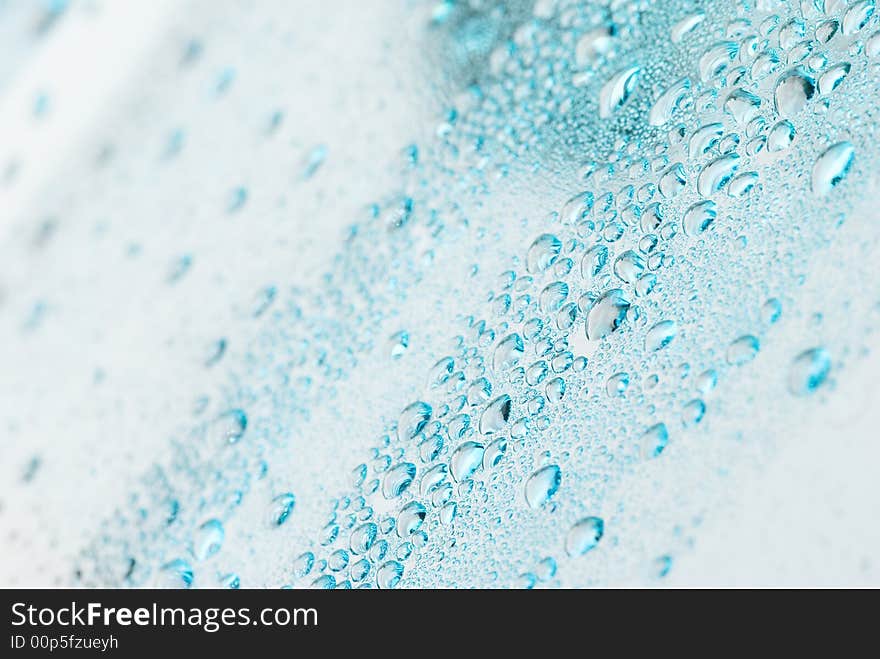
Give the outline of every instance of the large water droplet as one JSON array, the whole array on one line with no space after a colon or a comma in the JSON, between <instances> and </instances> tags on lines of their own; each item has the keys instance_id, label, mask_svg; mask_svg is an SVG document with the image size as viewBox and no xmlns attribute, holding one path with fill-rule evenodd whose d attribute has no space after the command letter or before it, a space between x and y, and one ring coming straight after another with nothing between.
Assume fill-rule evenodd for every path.
<instances>
[{"instance_id":1,"label":"large water droplet","mask_svg":"<svg viewBox=\"0 0 880 659\"><path fill-rule=\"evenodd\" d=\"M548 465L534 472L527 480L524 487L524 493L527 504L532 508L537 509L545 505L558 490L561 483L562 475L561 469L556 465Z\"/></svg>"},{"instance_id":2,"label":"large water droplet","mask_svg":"<svg viewBox=\"0 0 880 659\"><path fill-rule=\"evenodd\" d=\"M707 164L702 170L698 179L698 191L701 196L707 197L719 191L725 185L729 182L738 169L740 158L736 153L731 153L720 157Z\"/></svg>"},{"instance_id":3,"label":"large water droplet","mask_svg":"<svg viewBox=\"0 0 880 659\"><path fill-rule=\"evenodd\" d=\"M358 526L352 531L349 541L349 547L352 553L358 555L365 554L369 551L376 539L378 532L378 528L376 524L371 522L367 522Z\"/></svg>"},{"instance_id":4,"label":"large water droplet","mask_svg":"<svg viewBox=\"0 0 880 659\"><path fill-rule=\"evenodd\" d=\"M646 430L641 436L639 440L639 448L641 456L645 459L655 458L661 454L668 442L669 437L667 428L664 423L657 423Z\"/></svg>"},{"instance_id":5,"label":"large water droplet","mask_svg":"<svg viewBox=\"0 0 880 659\"><path fill-rule=\"evenodd\" d=\"M675 321L665 320L657 323L649 329L645 339L645 349L649 352L653 352L661 349L669 345L676 336L678 328Z\"/></svg>"},{"instance_id":6,"label":"large water droplet","mask_svg":"<svg viewBox=\"0 0 880 659\"><path fill-rule=\"evenodd\" d=\"M701 78L703 82L707 82L725 70L736 57L738 53L739 48L737 43L730 41L723 41L715 44L706 51L700 59L698 65Z\"/></svg>"},{"instance_id":7,"label":"large water droplet","mask_svg":"<svg viewBox=\"0 0 880 659\"><path fill-rule=\"evenodd\" d=\"M559 255L562 248L562 243L557 237L551 234L543 234L535 239L527 252L526 265L528 272L533 273L540 273L546 270L555 262Z\"/></svg>"},{"instance_id":8,"label":"large water droplet","mask_svg":"<svg viewBox=\"0 0 880 659\"><path fill-rule=\"evenodd\" d=\"M417 469L414 464L405 462L397 465L387 471L383 479L382 491L385 498L390 499L400 496L411 484L415 478Z\"/></svg>"},{"instance_id":9,"label":"large water droplet","mask_svg":"<svg viewBox=\"0 0 880 659\"><path fill-rule=\"evenodd\" d=\"M861 0L852 4L847 10L844 15L843 22L843 33L846 35L851 35L861 30L868 22L874 14L875 6L874 0Z\"/></svg>"},{"instance_id":10,"label":"large water droplet","mask_svg":"<svg viewBox=\"0 0 880 659\"><path fill-rule=\"evenodd\" d=\"M655 126L662 126L673 118L674 114L681 106L688 94L691 87L691 82L689 78L685 77L678 80L671 85L660 95L654 103L650 111L648 120L650 125Z\"/></svg>"},{"instance_id":11,"label":"large water droplet","mask_svg":"<svg viewBox=\"0 0 880 659\"><path fill-rule=\"evenodd\" d=\"M573 557L581 556L596 547L604 534L604 522L601 518L591 516L580 520L572 526L567 535L565 541L566 552Z\"/></svg>"},{"instance_id":12,"label":"large water droplet","mask_svg":"<svg viewBox=\"0 0 880 659\"><path fill-rule=\"evenodd\" d=\"M611 76L601 89L599 95L599 118L610 118L613 113L626 104L635 88L640 74L640 66L631 66Z\"/></svg>"},{"instance_id":13,"label":"large water droplet","mask_svg":"<svg viewBox=\"0 0 880 659\"><path fill-rule=\"evenodd\" d=\"M801 397L811 394L824 383L831 369L831 359L829 354L824 348L818 347L803 351L794 359L789 369L788 382L788 389L793 395Z\"/></svg>"},{"instance_id":14,"label":"large water droplet","mask_svg":"<svg viewBox=\"0 0 880 659\"><path fill-rule=\"evenodd\" d=\"M490 434L498 432L504 428L510 416L512 405L511 397L507 394L503 394L494 399L486 408L481 416L480 420L479 429L482 434Z\"/></svg>"},{"instance_id":15,"label":"large water droplet","mask_svg":"<svg viewBox=\"0 0 880 659\"><path fill-rule=\"evenodd\" d=\"M627 250L616 258L613 269L616 276L623 281L631 284L635 283L646 268L645 260L633 250Z\"/></svg>"},{"instance_id":16,"label":"large water droplet","mask_svg":"<svg viewBox=\"0 0 880 659\"><path fill-rule=\"evenodd\" d=\"M381 589L393 589L399 584L404 572L404 568L402 564L397 561L392 560L385 563L379 567L376 573L376 584Z\"/></svg>"},{"instance_id":17,"label":"large water droplet","mask_svg":"<svg viewBox=\"0 0 880 659\"><path fill-rule=\"evenodd\" d=\"M483 445L477 442L471 441L466 441L456 448L450 460L450 471L454 479L459 482L467 480L471 477L482 464L485 449Z\"/></svg>"},{"instance_id":18,"label":"large water droplet","mask_svg":"<svg viewBox=\"0 0 880 659\"><path fill-rule=\"evenodd\" d=\"M778 153L787 150L791 145L794 140L796 133L795 129L792 123L787 120L783 120L774 125L767 134L767 147L770 152Z\"/></svg>"},{"instance_id":19,"label":"large water droplet","mask_svg":"<svg viewBox=\"0 0 880 659\"><path fill-rule=\"evenodd\" d=\"M815 94L815 80L800 66L785 73L778 79L774 92L774 98L777 111L784 116L792 116L798 113Z\"/></svg>"},{"instance_id":20,"label":"large water droplet","mask_svg":"<svg viewBox=\"0 0 880 659\"><path fill-rule=\"evenodd\" d=\"M426 403L421 401L417 401L404 408L398 420L397 434L400 441L405 442L410 441L418 435L430 419L432 412L432 407Z\"/></svg>"},{"instance_id":21,"label":"large water droplet","mask_svg":"<svg viewBox=\"0 0 880 659\"><path fill-rule=\"evenodd\" d=\"M851 65L845 61L828 68L820 77L818 83L819 93L824 96L829 94L838 88L842 83L851 70Z\"/></svg>"},{"instance_id":22,"label":"large water droplet","mask_svg":"<svg viewBox=\"0 0 880 659\"><path fill-rule=\"evenodd\" d=\"M753 360L757 355L760 349L760 342L755 336L749 335L744 335L731 343L728 348L726 354L726 360L729 365L740 366Z\"/></svg>"},{"instance_id":23,"label":"large water droplet","mask_svg":"<svg viewBox=\"0 0 880 659\"><path fill-rule=\"evenodd\" d=\"M591 307L587 315L586 329L586 335L589 340L594 341L602 339L618 329L624 320L630 307L630 303L621 289L611 289L603 294Z\"/></svg>"},{"instance_id":24,"label":"large water droplet","mask_svg":"<svg viewBox=\"0 0 880 659\"><path fill-rule=\"evenodd\" d=\"M418 531L421 527L427 514L425 506L417 501L412 501L404 506L399 513L396 522L396 533L402 538L408 537Z\"/></svg>"},{"instance_id":25,"label":"large water droplet","mask_svg":"<svg viewBox=\"0 0 880 659\"><path fill-rule=\"evenodd\" d=\"M682 224L685 234L692 237L698 236L708 229L717 217L717 206L713 201L707 200L692 205L685 213L682 220Z\"/></svg>"},{"instance_id":26,"label":"large water droplet","mask_svg":"<svg viewBox=\"0 0 880 659\"><path fill-rule=\"evenodd\" d=\"M826 195L847 176L854 160L855 152L853 145L849 142L843 141L833 145L823 152L817 159L812 169L811 186L813 193L820 197Z\"/></svg>"},{"instance_id":27,"label":"large water droplet","mask_svg":"<svg viewBox=\"0 0 880 659\"><path fill-rule=\"evenodd\" d=\"M752 93L742 89L735 89L726 98L723 105L725 112L734 118L735 122L740 126L744 126L756 116L759 110L761 103L761 98Z\"/></svg>"}]
</instances>

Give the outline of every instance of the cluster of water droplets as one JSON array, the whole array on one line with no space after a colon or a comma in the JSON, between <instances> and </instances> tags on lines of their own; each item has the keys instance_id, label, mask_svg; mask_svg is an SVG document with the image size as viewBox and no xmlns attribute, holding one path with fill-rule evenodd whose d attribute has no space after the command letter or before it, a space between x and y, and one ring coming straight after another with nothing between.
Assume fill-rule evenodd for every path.
<instances>
[{"instance_id":1,"label":"cluster of water droplets","mask_svg":"<svg viewBox=\"0 0 880 659\"><path fill-rule=\"evenodd\" d=\"M325 413L353 414L357 402L333 400L346 379L392 392L369 421L383 426L367 455L342 455L318 533L284 555L250 557L273 563L272 584L321 588L476 585L585 585L602 582L597 555L612 555L627 514L618 491L634 470L648 469L703 428L721 390L746 374L772 336L802 275L790 252L806 258L833 239L833 216L852 205L853 180L880 155L871 140L869 104L875 103L880 41L873 0L721 3L698 12L690 2L590 3L540 0L510 9L440 3L428 27L458 48L461 84L430 141L406 149L401 189L374 204L357 224L317 290L282 295L273 285L256 292L252 317L270 319L263 351L257 338L249 373L269 374L261 384L237 387L221 410L211 406L173 450L173 460L148 475L135 511L123 509L84 553L79 570L82 583L240 586L235 561L223 562L229 520L241 521L243 502L266 478L272 489L260 503L259 534L277 533L297 523L297 487L272 474L287 450L286 438ZM472 309L459 309L451 339L438 339L420 354L422 377L401 391L361 364L412 360L413 336L431 335L414 321L390 329L391 310L407 307L425 279L443 280L431 263L460 244L475 246L473 280L491 282ZM793 347L776 396L807 397L828 386L840 361L817 332L815 342ZM515 208L493 208L490 192L541 183L544 214L518 221ZM647 548L651 570L660 578L672 568L672 555ZM318 146L304 160L302 178L311 177L328 154ZM528 238L519 246L502 236L497 252L478 245L491 232ZM207 347L204 364L209 368L224 358L226 340ZM227 212L237 213L249 202L244 189L232 192ZM190 259L175 261L168 282L185 277ZM460 286L437 281L432 290L440 299ZM352 416L350 433L364 432Z\"/></svg>"}]
</instances>

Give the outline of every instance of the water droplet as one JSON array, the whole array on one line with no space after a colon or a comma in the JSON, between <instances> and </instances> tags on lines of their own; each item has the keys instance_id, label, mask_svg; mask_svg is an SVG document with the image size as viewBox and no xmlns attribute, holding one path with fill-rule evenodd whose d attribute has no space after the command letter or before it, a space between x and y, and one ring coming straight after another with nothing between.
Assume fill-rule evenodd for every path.
<instances>
[{"instance_id":1,"label":"water droplet","mask_svg":"<svg viewBox=\"0 0 880 659\"><path fill-rule=\"evenodd\" d=\"M874 14L875 6L874 0L861 0L850 5L844 15L843 22L843 33L846 35L851 35L861 30L868 22Z\"/></svg>"},{"instance_id":2,"label":"water droplet","mask_svg":"<svg viewBox=\"0 0 880 659\"><path fill-rule=\"evenodd\" d=\"M631 249L624 252L615 260L613 269L616 276L624 282L632 284L636 282L638 278L644 271L646 267L644 259Z\"/></svg>"},{"instance_id":3,"label":"water droplet","mask_svg":"<svg viewBox=\"0 0 880 659\"><path fill-rule=\"evenodd\" d=\"M720 140L724 132L724 126L720 123L717 122L704 125L693 132L688 144L688 153L690 158L695 159L704 154L708 153Z\"/></svg>"},{"instance_id":4,"label":"water droplet","mask_svg":"<svg viewBox=\"0 0 880 659\"><path fill-rule=\"evenodd\" d=\"M175 559L163 565L158 572L155 584L157 588L174 589L187 589L191 587L194 579L194 573L192 568L188 562L182 559Z\"/></svg>"},{"instance_id":5,"label":"water droplet","mask_svg":"<svg viewBox=\"0 0 880 659\"><path fill-rule=\"evenodd\" d=\"M197 530L194 535L193 544L193 554L197 560L203 561L209 558L215 554L221 549L225 534L223 526L219 520L211 519L202 524Z\"/></svg>"},{"instance_id":6,"label":"water droplet","mask_svg":"<svg viewBox=\"0 0 880 659\"><path fill-rule=\"evenodd\" d=\"M604 534L604 521L600 518L591 516L580 520L572 526L567 535L565 541L566 552L572 557L582 556L597 546Z\"/></svg>"},{"instance_id":7,"label":"water droplet","mask_svg":"<svg viewBox=\"0 0 880 659\"><path fill-rule=\"evenodd\" d=\"M777 112L784 116L792 116L798 113L815 94L815 80L801 67L797 67L781 75L776 84L774 96Z\"/></svg>"},{"instance_id":8,"label":"water droplet","mask_svg":"<svg viewBox=\"0 0 880 659\"><path fill-rule=\"evenodd\" d=\"M376 580L377 586L381 589L392 589L396 587L402 578L404 571L403 565L397 561L391 560L381 565L378 569L376 575Z\"/></svg>"},{"instance_id":9,"label":"water droplet","mask_svg":"<svg viewBox=\"0 0 880 659\"><path fill-rule=\"evenodd\" d=\"M411 463L405 462L397 465L387 471L383 479L382 491L385 498L390 499L398 497L409 487L415 478L417 469L415 465Z\"/></svg>"},{"instance_id":10,"label":"water droplet","mask_svg":"<svg viewBox=\"0 0 880 659\"><path fill-rule=\"evenodd\" d=\"M342 549L340 549L331 553L327 561L327 566L331 571L338 572L346 568L349 562L349 553Z\"/></svg>"},{"instance_id":11,"label":"water droplet","mask_svg":"<svg viewBox=\"0 0 880 659\"><path fill-rule=\"evenodd\" d=\"M538 509L545 505L555 494L558 490L561 483L562 475L561 469L556 465L548 465L534 472L528 479L525 484L524 493L527 504L534 509Z\"/></svg>"},{"instance_id":12,"label":"water droplet","mask_svg":"<svg viewBox=\"0 0 880 659\"><path fill-rule=\"evenodd\" d=\"M781 315L782 311L782 303L776 298L771 298L765 302L761 309L761 318L764 323L768 325L776 323Z\"/></svg>"},{"instance_id":13,"label":"water droplet","mask_svg":"<svg viewBox=\"0 0 880 659\"><path fill-rule=\"evenodd\" d=\"M335 577L329 574L324 574L315 579L311 584L311 588L328 590L336 588L337 584Z\"/></svg>"},{"instance_id":14,"label":"water droplet","mask_svg":"<svg viewBox=\"0 0 880 659\"><path fill-rule=\"evenodd\" d=\"M235 589L239 589L241 585L240 579L238 575L234 573L230 573L223 576L219 579L219 583L222 588Z\"/></svg>"},{"instance_id":15,"label":"water droplet","mask_svg":"<svg viewBox=\"0 0 880 659\"><path fill-rule=\"evenodd\" d=\"M461 482L470 479L482 463L485 450L483 444L472 441L466 441L456 448L450 460L450 468L449 470L456 481Z\"/></svg>"},{"instance_id":16,"label":"water droplet","mask_svg":"<svg viewBox=\"0 0 880 659\"><path fill-rule=\"evenodd\" d=\"M662 196L667 199L675 198L685 187L687 183L687 177L682 163L675 163L666 169L661 175L658 184L658 188Z\"/></svg>"},{"instance_id":17,"label":"water droplet","mask_svg":"<svg viewBox=\"0 0 880 659\"><path fill-rule=\"evenodd\" d=\"M285 523L289 517L295 506L295 496L291 493L283 493L273 498L269 506L268 516L270 525L275 526L279 526Z\"/></svg>"},{"instance_id":18,"label":"water droplet","mask_svg":"<svg viewBox=\"0 0 880 659\"><path fill-rule=\"evenodd\" d=\"M685 37L696 29L703 21L706 16L702 13L695 13L685 17L676 23L672 28L670 32L670 36L672 43L680 43Z\"/></svg>"},{"instance_id":19,"label":"water droplet","mask_svg":"<svg viewBox=\"0 0 880 659\"><path fill-rule=\"evenodd\" d=\"M527 252L526 265L528 272L535 274L543 272L553 265L561 252L562 244L560 240L555 236L551 234L543 234L535 239Z\"/></svg>"},{"instance_id":20,"label":"water droplet","mask_svg":"<svg viewBox=\"0 0 880 659\"><path fill-rule=\"evenodd\" d=\"M628 373L624 372L619 372L610 376L606 382L606 392L609 397L619 397L624 395L628 388L630 383L630 378Z\"/></svg>"},{"instance_id":21,"label":"water droplet","mask_svg":"<svg viewBox=\"0 0 880 659\"><path fill-rule=\"evenodd\" d=\"M611 289L603 294L591 307L587 315L586 330L586 335L589 340L594 341L602 339L618 329L624 320L630 307L630 303L621 289Z\"/></svg>"},{"instance_id":22,"label":"water droplet","mask_svg":"<svg viewBox=\"0 0 880 659\"><path fill-rule=\"evenodd\" d=\"M811 181L811 188L814 194L821 197L826 195L847 176L854 160L855 152L853 145L849 142L843 141L832 145L819 156L813 166Z\"/></svg>"},{"instance_id":23,"label":"water droplet","mask_svg":"<svg viewBox=\"0 0 880 659\"><path fill-rule=\"evenodd\" d=\"M744 335L731 343L728 348L726 354L726 360L729 365L739 366L745 364L753 360L757 355L760 349L760 342L755 336L749 335Z\"/></svg>"},{"instance_id":24,"label":"water droplet","mask_svg":"<svg viewBox=\"0 0 880 659\"><path fill-rule=\"evenodd\" d=\"M539 303L543 312L549 314L558 310L565 301L569 293L569 287L565 282L557 281L549 284L543 289L539 297Z\"/></svg>"},{"instance_id":25,"label":"water droplet","mask_svg":"<svg viewBox=\"0 0 880 659\"><path fill-rule=\"evenodd\" d=\"M779 153L787 150L791 145L794 140L796 133L795 129L792 123L787 120L783 120L774 125L770 130L767 137L767 147L770 152Z\"/></svg>"},{"instance_id":26,"label":"water droplet","mask_svg":"<svg viewBox=\"0 0 880 659\"><path fill-rule=\"evenodd\" d=\"M706 411L706 405L701 399L693 399L685 404L682 410L682 422L685 427L689 427L700 423L704 416Z\"/></svg>"},{"instance_id":27,"label":"water droplet","mask_svg":"<svg viewBox=\"0 0 880 659\"><path fill-rule=\"evenodd\" d=\"M224 444L236 444L243 436L247 427L247 417L244 411L236 408L228 411L222 414L214 421L212 433L219 443Z\"/></svg>"},{"instance_id":28,"label":"water droplet","mask_svg":"<svg viewBox=\"0 0 880 659\"><path fill-rule=\"evenodd\" d=\"M729 197L742 197L749 194L755 187L758 183L759 177L756 172L746 172L731 179L727 189Z\"/></svg>"},{"instance_id":29,"label":"water droplet","mask_svg":"<svg viewBox=\"0 0 880 659\"><path fill-rule=\"evenodd\" d=\"M697 379L696 386L697 390L705 395L715 387L717 383L717 372L713 369L708 369L700 374Z\"/></svg>"},{"instance_id":30,"label":"water droplet","mask_svg":"<svg viewBox=\"0 0 880 659\"><path fill-rule=\"evenodd\" d=\"M584 191L568 199L561 210L559 218L562 223L576 225L580 223L590 212L594 203L594 196L592 192L588 191Z\"/></svg>"},{"instance_id":31,"label":"water droplet","mask_svg":"<svg viewBox=\"0 0 880 659\"><path fill-rule=\"evenodd\" d=\"M657 323L648 330L645 340L645 350L648 352L655 352L669 345L676 336L678 329L676 321L665 320Z\"/></svg>"},{"instance_id":32,"label":"water droplet","mask_svg":"<svg viewBox=\"0 0 880 659\"><path fill-rule=\"evenodd\" d=\"M395 526L398 537L405 538L417 532L421 527L427 514L425 506L418 501L413 501L403 506L398 515Z\"/></svg>"},{"instance_id":33,"label":"water droplet","mask_svg":"<svg viewBox=\"0 0 880 659\"><path fill-rule=\"evenodd\" d=\"M839 87L851 70L851 64L844 62L830 67L820 76L818 84L819 94L824 95L829 94Z\"/></svg>"},{"instance_id":34,"label":"water droplet","mask_svg":"<svg viewBox=\"0 0 880 659\"><path fill-rule=\"evenodd\" d=\"M708 49L701 57L698 64L701 80L707 82L724 71L737 56L739 49L738 43L730 41L725 41L717 43Z\"/></svg>"},{"instance_id":35,"label":"water droplet","mask_svg":"<svg viewBox=\"0 0 880 659\"><path fill-rule=\"evenodd\" d=\"M707 197L717 192L729 182L738 169L740 157L735 153L731 153L720 157L712 161L703 168L698 179L698 191L701 196Z\"/></svg>"},{"instance_id":36,"label":"water droplet","mask_svg":"<svg viewBox=\"0 0 880 659\"><path fill-rule=\"evenodd\" d=\"M545 387L545 392L548 402L553 403L558 403L564 397L566 389L565 381L561 378L557 377L548 382Z\"/></svg>"},{"instance_id":37,"label":"water droplet","mask_svg":"<svg viewBox=\"0 0 880 659\"><path fill-rule=\"evenodd\" d=\"M481 416L479 429L482 434L490 434L498 432L505 426L510 416L512 405L512 401L510 396L506 394L502 394L493 400L486 408Z\"/></svg>"},{"instance_id":38,"label":"water droplet","mask_svg":"<svg viewBox=\"0 0 880 659\"><path fill-rule=\"evenodd\" d=\"M292 566L294 575L298 578L301 578L308 575L311 571L315 562L315 556L313 552L308 551L299 555L293 562Z\"/></svg>"},{"instance_id":39,"label":"water droplet","mask_svg":"<svg viewBox=\"0 0 880 659\"><path fill-rule=\"evenodd\" d=\"M398 420L397 432L398 438L401 442L406 442L410 441L418 435L431 418L432 412L432 407L426 403L421 401L417 401L404 408Z\"/></svg>"},{"instance_id":40,"label":"water droplet","mask_svg":"<svg viewBox=\"0 0 880 659\"><path fill-rule=\"evenodd\" d=\"M358 526L352 531L349 541L349 547L352 553L356 555L366 554L370 549L375 541L378 533L378 528L376 524L371 522L367 522Z\"/></svg>"},{"instance_id":41,"label":"water droplet","mask_svg":"<svg viewBox=\"0 0 880 659\"><path fill-rule=\"evenodd\" d=\"M826 380L831 368L831 359L829 354L824 348L818 347L803 351L794 359L789 369L788 382L788 389L793 395L801 397L811 394L823 384Z\"/></svg>"},{"instance_id":42,"label":"water droplet","mask_svg":"<svg viewBox=\"0 0 880 659\"><path fill-rule=\"evenodd\" d=\"M389 339L389 350L390 356L394 359L400 359L405 353L409 346L410 337L408 332L404 330L393 333Z\"/></svg>"},{"instance_id":43,"label":"water droplet","mask_svg":"<svg viewBox=\"0 0 880 659\"><path fill-rule=\"evenodd\" d=\"M651 459L660 455L667 444L669 439L667 427L664 423L657 423L646 430L641 436L639 440L639 445L640 453L643 459Z\"/></svg>"},{"instance_id":44,"label":"water droplet","mask_svg":"<svg viewBox=\"0 0 880 659\"><path fill-rule=\"evenodd\" d=\"M685 77L678 80L668 87L657 99L654 103L649 113L648 121L651 126L662 126L671 120L676 112L681 106L688 95L691 86L691 82L689 78Z\"/></svg>"},{"instance_id":45,"label":"water droplet","mask_svg":"<svg viewBox=\"0 0 880 659\"><path fill-rule=\"evenodd\" d=\"M740 88L730 92L724 102L723 107L725 112L734 118L735 122L740 126L744 126L756 116L759 110L761 103L761 99L756 95Z\"/></svg>"},{"instance_id":46,"label":"water droplet","mask_svg":"<svg viewBox=\"0 0 880 659\"><path fill-rule=\"evenodd\" d=\"M581 263L581 273L584 278L589 280L595 277L604 267L608 259L608 248L603 245L596 245L585 252Z\"/></svg>"},{"instance_id":47,"label":"water droplet","mask_svg":"<svg viewBox=\"0 0 880 659\"><path fill-rule=\"evenodd\" d=\"M713 223L717 216L717 206L712 200L706 200L692 205L685 213L683 217L682 224L685 234L692 237L698 236L708 229Z\"/></svg>"},{"instance_id":48,"label":"water droplet","mask_svg":"<svg viewBox=\"0 0 880 659\"><path fill-rule=\"evenodd\" d=\"M599 92L599 114L600 118L606 119L619 109L626 104L635 89L641 70L639 66L632 66L618 72L609 78Z\"/></svg>"}]
</instances>

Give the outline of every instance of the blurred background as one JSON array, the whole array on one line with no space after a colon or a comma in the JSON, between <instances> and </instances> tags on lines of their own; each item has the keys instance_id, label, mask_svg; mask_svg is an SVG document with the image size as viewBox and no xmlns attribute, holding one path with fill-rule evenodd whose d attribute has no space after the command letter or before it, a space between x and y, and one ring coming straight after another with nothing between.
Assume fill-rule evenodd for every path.
<instances>
[{"instance_id":1,"label":"blurred background","mask_svg":"<svg viewBox=\"0 0 880 659\"><path fill-rule=\"evenodd\" d=\"M391 2L0 0L0 586L395 587L766 586L878 585L880 575L877 335L880 307L877 140L878 22L873 1L633 2L399 0ZM691 211L707 198L714 206L695 231ZM627 298L602 307L609 289Z\"/></svg>"}]
</instances>

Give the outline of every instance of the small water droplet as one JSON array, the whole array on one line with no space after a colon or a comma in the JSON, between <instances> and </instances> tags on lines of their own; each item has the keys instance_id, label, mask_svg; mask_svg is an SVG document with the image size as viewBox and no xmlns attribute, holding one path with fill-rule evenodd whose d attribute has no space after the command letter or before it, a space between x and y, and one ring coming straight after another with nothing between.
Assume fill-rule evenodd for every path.
<instances>
[{"instance_id":1,"label":"small water droplet","mask_svg":"<svg viewBox=\"0 0 880 659\"><path fill-rule=\"evenodd\" d=\"M598 517L591 516L580 520L572 526L567 535L565 542L566 552L572 557L582 556L597 546L604 534L604 521Z\"/></svg>"},{"instance_id":2,"label":"small water droplet","mask_svg":"<svg viewBox=\"0 0 880 659\"><path fill-rule=\"evenodd\" d=\"M731 343L728 348L726 354L726 360L729 365L739 366L745 364L753 360L757 355L760 349L760 342L755 336L749 335L744 335Z\"/></svg>"},{"instance_id":3,"label":"small water droplet","mask_svg":"<svg viewBox=\"0 0 880 659\"><path fill-rule=\"evenodd\" d=\"M273 498L269 505L268 514L269 522L271 526L279 526L285 523L288 519L295 506L295 496L290 492L280 494Z\"/></svg>"}]
</instances>

